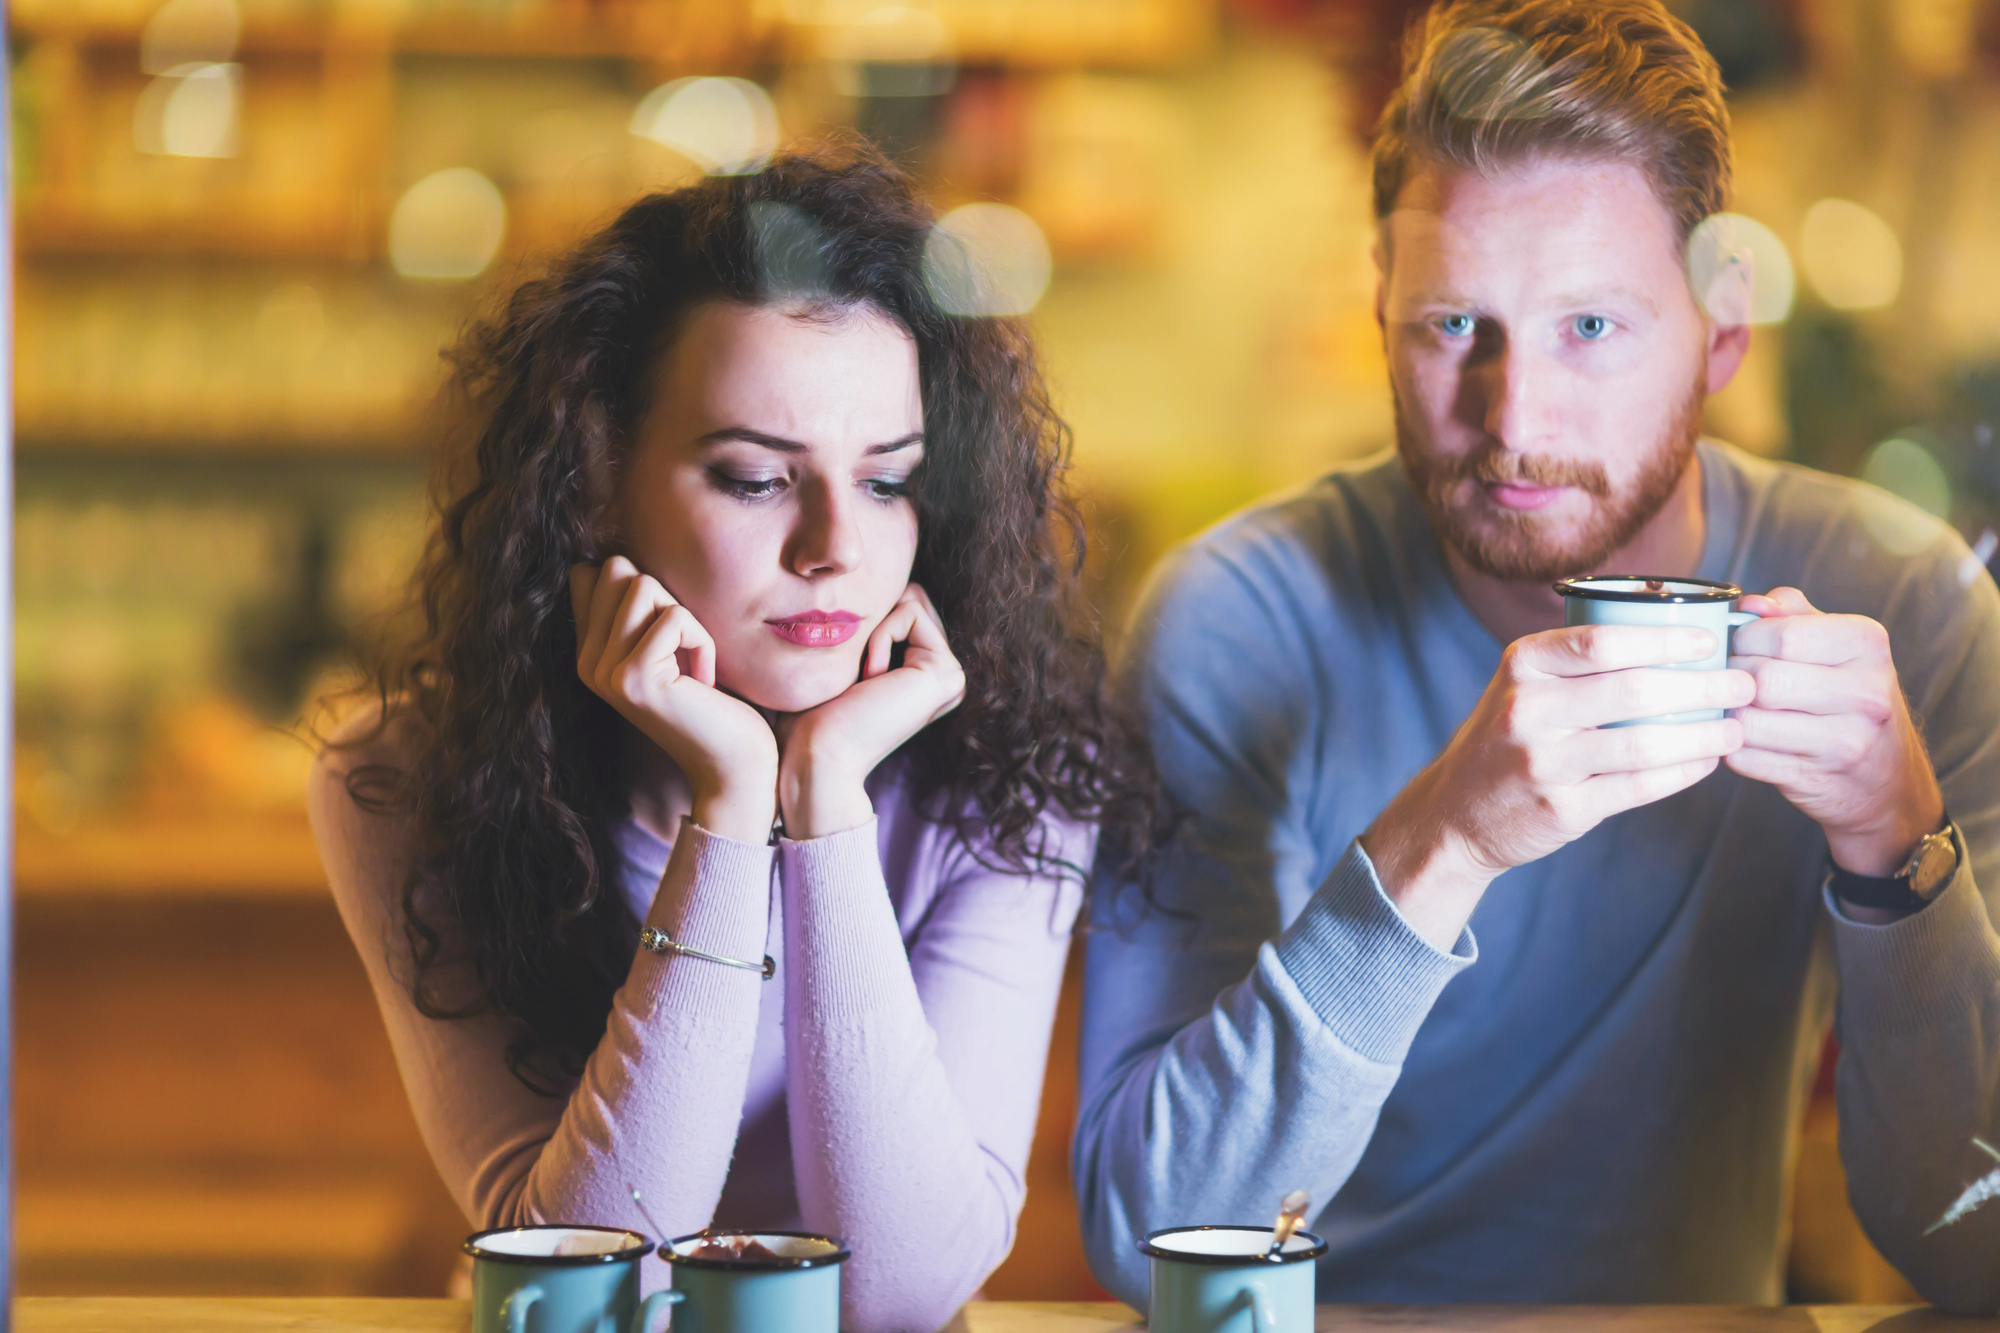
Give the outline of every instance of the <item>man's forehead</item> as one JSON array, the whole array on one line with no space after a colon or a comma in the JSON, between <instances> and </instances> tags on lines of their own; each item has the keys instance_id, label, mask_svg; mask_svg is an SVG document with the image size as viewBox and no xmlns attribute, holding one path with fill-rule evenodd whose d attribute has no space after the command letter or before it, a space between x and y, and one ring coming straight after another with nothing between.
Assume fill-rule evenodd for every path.
<instances>
[{"instance_id":1,"label":"man's forehead","mask_svg":"<svg viewBox=\"0 0 2000 1333\"><path fill-rule=\"evenodd\" d=\"M1413 172L1398 195L1397 207L1382 223L1384 253L1407 278L1458 279L1501 271L1532 272L1568 283L1613 278L1642 283L1670 280L1681 275L1680 249L1675 221L1640 168L1622 162L1542 159L1488 175L1427 162Z\"/></svg>"}]
</instances>

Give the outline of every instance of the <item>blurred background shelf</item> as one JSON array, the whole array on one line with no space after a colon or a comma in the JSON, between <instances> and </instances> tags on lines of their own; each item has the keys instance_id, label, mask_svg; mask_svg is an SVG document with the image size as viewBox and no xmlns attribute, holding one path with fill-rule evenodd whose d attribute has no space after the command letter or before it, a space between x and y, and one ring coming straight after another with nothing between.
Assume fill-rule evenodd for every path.
<instances>
[{"instance_id":1,"label":"blurred background shelf","mask_svg":"<svg viewBox=\"0 0 2000 1333\"><path fill-rule=\"evenodd\" d=\"M325 898L327 887L310 830L302 816L291 815L256 819L207 816L184 819L137 818L82 823L60 835L48 833L25 821L17 822L14 846L15 892L20 899L51 898L171 899Z\"/></svg>"}]
</instances>

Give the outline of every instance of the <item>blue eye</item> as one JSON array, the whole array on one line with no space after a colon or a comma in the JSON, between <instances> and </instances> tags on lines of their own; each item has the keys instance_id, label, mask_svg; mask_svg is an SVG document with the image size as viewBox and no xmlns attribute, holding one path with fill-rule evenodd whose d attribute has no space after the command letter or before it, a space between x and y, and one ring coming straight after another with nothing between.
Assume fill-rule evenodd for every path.
<instances>
[{"instance_id":1,"label":"blue eye","mask_svg":"<svg viewBox=\"0 0 2000 1333\"><path fill-rule=\"evenodd\" d=\"M1588 314L1576 317L1572 324L1578 337L1588 341L1602 340L1612 331L1613 325L1605 316Z\"/></svg>"},{"instance_id":2,"label":"blue eye","mask_svg":"<svg viewBox=\"0 0 2000 1333\"><path fill-rule=\"evenodd\" d=\"M1474 331L1475 322L1472 316L1462 313L1444 315L1438 322L1438 326L1447 337L1456 338L1468 336Z\"/></svg>"}]
</instances>

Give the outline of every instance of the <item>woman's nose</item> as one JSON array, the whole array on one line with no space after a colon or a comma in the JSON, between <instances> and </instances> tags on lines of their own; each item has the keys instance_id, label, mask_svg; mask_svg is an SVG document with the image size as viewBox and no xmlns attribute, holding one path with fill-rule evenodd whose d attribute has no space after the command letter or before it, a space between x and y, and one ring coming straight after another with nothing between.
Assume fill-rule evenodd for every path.
<instances>
[{"instance_id":1,"label":"woman's nose","mask_svg":"<svg viewBox=\"0 0 2000 1333\"><path fill-rule=\"evenodd\" d=\"M861 538L853 498L837 486L815 481L804 487L796 525L790 537L786 558L792 572L805 577L844 573L857 567L861 559Z\"/></svg>"}]
</instances>

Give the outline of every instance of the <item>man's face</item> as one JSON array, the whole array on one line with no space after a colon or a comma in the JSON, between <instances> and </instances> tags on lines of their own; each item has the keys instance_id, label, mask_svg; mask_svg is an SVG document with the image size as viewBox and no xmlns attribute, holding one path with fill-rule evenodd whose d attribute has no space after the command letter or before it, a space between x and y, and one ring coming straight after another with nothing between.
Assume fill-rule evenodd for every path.
<instances>
[{"instance_id":1,"label":"man's face","mask_svg":"<svg viewBox=\"0 0 2000 1333\"><path fill-rule=\"evenodd\" d=\"M1726 383L1742 353L1741 329L1719 340L1689 291L1675 222L1639 169L1619 162L1544 160L1492 177L1425 164L1408 179L1382 232L1384 277L1377 296L1396 407L1399 454L1436 530L1474 570L1504 579L1541 582L1591 572L1644 528L1671 495L1692 456L1705 393Z\"/></svg>"}]
</instances>

